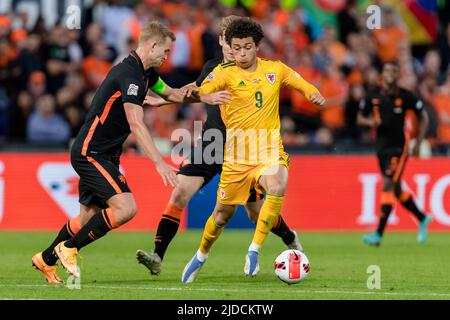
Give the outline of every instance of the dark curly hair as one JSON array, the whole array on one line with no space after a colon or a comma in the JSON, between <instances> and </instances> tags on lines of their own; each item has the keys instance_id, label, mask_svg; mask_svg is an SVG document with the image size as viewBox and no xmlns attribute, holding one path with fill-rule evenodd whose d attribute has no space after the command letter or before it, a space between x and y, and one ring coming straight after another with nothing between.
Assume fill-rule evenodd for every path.
<instances>
[{"instance_id":1,"label":"dark curly hair","mask_svg":"<svg viewBox=\"0 0 450 320\"><path fill-rule=\"evenodd\" d=\"M228 27L225 32L225 39L227 43L231 46L231 42L232 38L237 38L241 39L249 37L252 37L257 47L260 42L264 37L264 33L260 24L259 24L250 18L246 17L243 17L232 22Z\"/></svg>"}]
</instances>

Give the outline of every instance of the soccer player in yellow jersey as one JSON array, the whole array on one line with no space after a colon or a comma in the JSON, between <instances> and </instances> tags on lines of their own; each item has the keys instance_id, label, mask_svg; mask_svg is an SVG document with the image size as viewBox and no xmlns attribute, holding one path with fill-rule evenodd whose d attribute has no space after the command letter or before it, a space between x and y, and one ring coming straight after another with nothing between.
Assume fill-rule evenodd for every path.
<instances>
[{"instance_id":1,"label":"soccer player in yellow jersey","mask_svg":"<svg viewBox=\"0 0 450 320\"><path fill-rule=\"evenodd\" d=\"M266 237L280 213L284 198L288 176L289 156L284 150L280 136L279 95L280 88L287 86L299 91L310 101L320 106L324 104L325 100L316 88L303 79L300 75L281 62L257 58L258 47L264 35L261 26L249 18L235 20L227 29L225 34L226 42L231 46L236 62L224 63L216 67L204 81L199 89L199 93L203 94L226 90L231 93L231 102L221 106L223 119L227 130L227 136L224 161L217 198L217 203L213 213L207 221L198 251L186 266L182 275L182 282L193 282L208 256L211 247L235 211L237 205L245 204L252 188L267 195L260 212L253 240L248 250L244 271L246 275L255 276L259 270L258 253Z\"/></svg>"}]
</instances>

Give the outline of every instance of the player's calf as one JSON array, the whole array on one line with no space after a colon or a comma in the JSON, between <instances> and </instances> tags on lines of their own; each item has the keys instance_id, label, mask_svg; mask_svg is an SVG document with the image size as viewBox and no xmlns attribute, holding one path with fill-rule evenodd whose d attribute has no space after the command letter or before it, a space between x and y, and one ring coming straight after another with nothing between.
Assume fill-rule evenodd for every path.
<instances>
[{"instance_id":1,"label":"player's calf","mask_svg":"<svg viewBox=\"0 0 450 320\"><path fill-rule=\"evenodd\" d=\"M131 193L127 194L123 194L117 195L113 197L107 202L110 207L112 212L111 220L114 220L114 226L112 227L117 227L122 225L126 223L132 219L136 215L137 211L137 206L135 201Z\"/></svg>"},{"instance_id":2,"label":"player's calf","mask_svg":"<svg viewBox=\"0 0 450 320\"><path fill-rule=\"evenodd\" d=\"M154 249L154 253L157 254L161 261L163 259L166 251L169 245L176 234L178 230L181 219L183 208L176 205L172 203L169 203L163 213L157 229L154 241L155 248ZM159 271L160 273L160 266Z\"/></svg>"},{"instance_id":3,"label":"player's calf","mask_svg":"<svg viewBox=\"0 0 450 320\"><path fill-rule=\"evenodd\" d=\"M424 220L426 216L425 215L417 206L411 194L407 192L402 192L401 194L397 196L397 197L404 208L406 209L415 216L418 220L420 222Z\"/></svg>"},{"instance_id":4,"label":"player's calf","mask_svg":"<svg viewBox=\"0 0 450 320\"><path fill-rule=\"evenodd\" d=\"M281 196L285 195L288 177L288 171L286 166L280 164L273 167L269 168L265 171L259 180L259 183L263 188L266 193L272 195Z\"/></svg>"},{"instance_id":5,"label":"player's calf","mask_svg":"<svg viewBox=\"0 0 450 320\"><path fill-rule=\"evenodd\" d=\"M81 228L79 232L70 239L57 245L55 251L62 263L69 273L77 277L79 276L79 271L76 257L80 249L97 240L107 234L111 230L119 226L114 212L111 208L107 208L98 212ZM122 223L125 220L121 220Z\"/></svg>"},{"instance_id":6,"label":"player's calf","mask_svg":"<svg viewBox=\"0 0 450 320\"><path fill-rule=\"evenodd\" d=\"M180 184L175 187L175 188L172 193L170 199L170 203L171 203L180 208L184 208L187 204L191 197L191 193L184 185Z\"/></svg>"}]
</instances>

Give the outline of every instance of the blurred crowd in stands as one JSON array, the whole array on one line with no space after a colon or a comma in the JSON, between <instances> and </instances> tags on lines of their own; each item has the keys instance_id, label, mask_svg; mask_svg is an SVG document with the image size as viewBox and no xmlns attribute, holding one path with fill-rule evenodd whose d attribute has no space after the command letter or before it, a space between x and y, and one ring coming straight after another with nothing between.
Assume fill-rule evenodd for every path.
<instances>
[{"instance_id":1,"label":"blurred crowd in stands","mask_svg":"<svg viewBox=\"0 0 450 320\"><path fill-rule=\"evenodd\" d=\"M231 14L253 17L263 25L266 37L260 49L260 55L270 59L279 59L297 71L306 79L316 85L327 99L327 107L320 112L300 94L288 89L282 91L280 106L283 139L287 147L317 146L331 148L336 145L362 146L373 144L374 130L357 127L356 120L359 103L367 91L379 84L380 69L384 61L397 60L401 67L400 85L418 94L424 101L431 120L426 142L437 153L450 152L450 24L447 17L439 19L439 35L434 44L416 49L411 44L408 31L396 11L383 5L382 29L367 30L365 8L360 8L357 1L347 1L347 5L337 14L337 25L324 25L318 30L311 26L308 12L299 5L289 11L281 9L276 0L261 0L252 10L239 6L229 8L210 0L186 1L139 0L134 6L126 6L120 1L94 1L94 5L84 8L80 29L68 30L62 22L48 28L42 18L30 27L26 15L19 11L0 15L0 143L58 143L66 146L79 130L96 90L112 66L120 61L136 48L140 29L147 21L158 20L170 26L177 38L169 58L159 69L162 79L172 87L180 87L195 80L205 62L221 53L217 38L218 25L222 17ZM205 119L205 105L199 104L175 105L145 109L145 122L163 150L170 150L172 131L177 128L193 129L193 121ZM407 129L414 132L414 116L407 121ZM131 137L129 144L134 145Z\"/></svg>"}]
</instances>

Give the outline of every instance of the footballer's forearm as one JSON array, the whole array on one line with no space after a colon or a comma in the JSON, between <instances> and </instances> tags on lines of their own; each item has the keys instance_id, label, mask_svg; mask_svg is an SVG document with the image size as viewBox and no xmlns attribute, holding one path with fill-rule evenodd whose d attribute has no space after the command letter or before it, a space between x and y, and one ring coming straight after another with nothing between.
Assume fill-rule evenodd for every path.
<instances>
[{"instance_id":1,"label":"footballer's forearm","mask_svg":"<svg viewBox=\"0 0 450 320\"><path fill-rule=\"evenodd\" d=\"M164 104L178 103L182 103L199 102L194 100L191 95L187 95L185 90L172 88L165 83L160 78L158 81L150 90L162 98L168 103Z\"/></svg>"},{"instance_id":2,"label":"footballer's forearm","mask_svg":"<svg viewBox=\"0 0 450 320\"><path fill-rule=\"evenodd\" d=\"M194 94L188 97L184 97L183 103L197 103L202 102L209 105L214 105L216 104L214 98L215 100L216 95L213 93L211 94Z\"/></svg>"},{"instance_id":3,"label":"footballer's forearm","mask_svg":"<svg viewBox=\"0 0 450 320\"><path fill-rule=\"evenodd\" d=\"M174 104L171 102L166 100L158 95L155 94L151 91L149 91L146 96L144 102L144 107L149 107L147 106L156 107L160 107L165 105Z\"/></svg>"},{"instance_id":4,"label":"footballer's forearm","mask_svg":"<svg viewBox=\"0 0 450 320\"><path fill-rule=\"evenodd\" d=\"M201 102L200 97L196 94L192 94L189 96L185 96L187 95L183 94L181 89L171 89L166 96L162 96L164 99L170 103L192 103Z\"/></svg>"},{"instance_id":5,"label":"footballer's forearm","mask_svg":"<svg viewBox=\"0 0 450 320\"><path fill-rule=\"evenodd\" d=\"M132 128L131 126L131 131L134 135L137 143L140 147L143 153L155 164L159 163L163 160L161 155L157 149L151 136L148 130L143 122L135 124Z\"/></svg>"},{"instance_id":6,"label":"footballer's forearm","mask_svg":"<svg viewBox=\"0 0 450 320\"><path fill-rule=\"evenodd\" d=\"M143 121L144 117L143 107L132 103L125 103L124 107L127 120L130 127L130 130L133 134L138 144L146 156L155 164L156 164L162 161L162 157L157 149L149 132Z\"/></svg>"},{"instance_id":7,"label":"footballer's forearm","mask_svg":"<svg viewBox=\"0 0 450 320\"><path fill-rule=\"evenodd\" d=\"M296 88L299 91L310 101L313 94L320 94L320 91L313 85L307 81L302 78L301 77L298 81Z\"/></svg>"}]
</instances>

